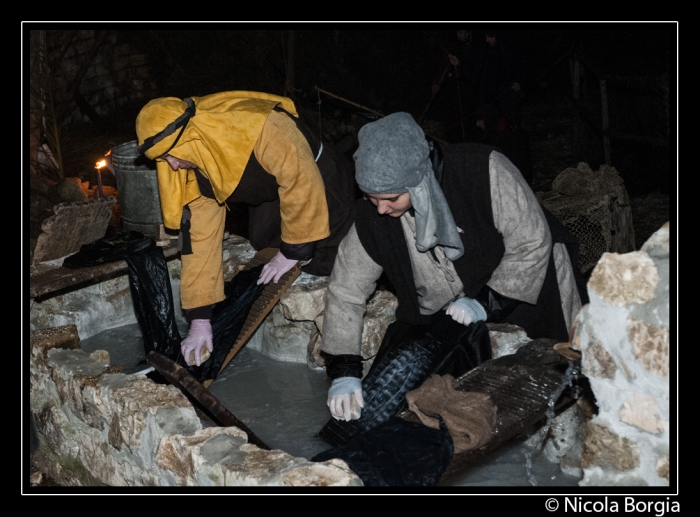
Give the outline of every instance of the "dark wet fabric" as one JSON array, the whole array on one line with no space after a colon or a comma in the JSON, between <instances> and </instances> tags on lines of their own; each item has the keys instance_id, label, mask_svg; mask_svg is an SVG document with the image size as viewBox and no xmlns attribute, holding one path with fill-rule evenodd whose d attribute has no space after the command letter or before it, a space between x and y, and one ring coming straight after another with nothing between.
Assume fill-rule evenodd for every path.
<instances>
[{"instance_id":1,"label":"dark wet fabric","mask_svg":"<svg viewBox=\"0 0 700 517\"><path fill-rule=\"evenodd\" d=\"M187 366L188 371L196 378L201 381L216 378L231 348L241 331L251 307L267 284L257 284L263 265L239 272L231 281L225 282L224 291L226 298L222 301L214 305L213 314L211 322L213 335L213 351L209 359L199 366ZM178 360L184 365L184 359L178 349Z\"/></svg>"},{"instance_id":2,"label":"dark wet fabric","mask_svg":"<svg viewBox=\"0 0 700 517\"><path fill-rule=\"evenodd\" d=\"M447 428L433 429L420 423L410 422L398 417L393 417L382 424L366 432L354 436L347 444L324 451L312 457L310 461L319 462L335 458L343 459L363 482L365 486L435 486L450 463L453 453L453 443Z\"/></svg>"},{"instance_id":3,"label":"dark wet fabric","mask_svg":"<svg viewBox=\"0 0 700 517\"><path fill-rule=\"evenodd\" d=\"M509 315L522 302L502 295L486 284L482 288L477 295L475 299L483 306L487 314L486 321L493 323L499 323Z\"/></svg>"},{"instance_id":4,"label":"dark wet fabric","mask_svg":"<svg viewBox=\"0 0 700 517\"><path fill-rule=\"evenodd\" d=\"M79 252L64 260L72 259L69 267L75 268L91 266L117 260L127 261L131 293L136 316L143 336L145 356L154 349L187 369L189 373L201 382L208 379L215 379L236 338L240 333L251 307L266 285L257 283L263 266L241 271L230 281L224 284L225 299L213 306L211 322L213 335L213 350L209 359L199 366L187 364L180 350L181 336L176 322L173 296L167 264L162 248L156 245L153 239L144 237L140 232L123 232L114 237L104 238L83 246Z\"/></svg>"},{"instance_id":5,"label":"dark wet fabric","mask_svg":"<svg viewBox=\"0 0 700 517\"><path fill-rule=\"evenodd\" d=\"M209 359L199 366L187 364L180 350L181 338L175 321L173 299L167 267L161 248L157 248L152 254L141 252L126 257L129 268L131 289L138 320L144 337L144 346L146 355L153 349L186 368L199 382L216 378L235 340L242 328L251 307L266 285L257 283L263 266L241 271L230 281L224 284L225 299L213 306L212 316L213 350Z\"/></svg>"},{"instance_id":6,"label":"dark wet fabric","mask_svg":"<svg viewBox=\"0 0 700 517\"><path fill-rule=\"evenodd\" d=\"M174 360L180 349L181 338L176 324L173 298L168 269L162 248L157 246L152 239L148 239L148 244L134 252L123 256L128 266L130 289L135 312L143 337L145 355L154 350Z\"/></svg>"},{"instance_id":7,"label":"dark wet fabric","mask_svg":"<svg viewBox=\"0 0 700 517\"><path fill-rule=\"evenodd\" d=\"M364 433L385 422L407 408L406 393L417 388L433 374L443 375L448 374L456 378L492 357L490 339L485 322L477 322L467 326L458 323L442 310L430 317L428 325L413 325L396 321L388 327L379 350L368 373L362 381L364 405L360 419L347 421L331 418L317 435L332 446L343 446L355 435Z\"/></svg>"}]
</instances>

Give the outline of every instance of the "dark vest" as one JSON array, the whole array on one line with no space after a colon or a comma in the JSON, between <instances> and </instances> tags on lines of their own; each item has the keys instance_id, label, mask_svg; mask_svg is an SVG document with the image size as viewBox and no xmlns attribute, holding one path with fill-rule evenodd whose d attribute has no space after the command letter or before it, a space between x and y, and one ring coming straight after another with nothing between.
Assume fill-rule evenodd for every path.
<instances>
[{"instance_id":1,"label":"dark vest","mask_svg":"<svg viewBox=\"0 0 700 517\"><path fill-rule=\"evenodd\" d=\"M254 152L252 152L238 185L226 201L233 203L243 203L254 207L278 199L278 185L274 176L265 171L256 158ZM320 149L320 142L310 129L297 118L292 116L280 107L274 110L287 114L295 123L308 142L315 157ZM215 198L211 185L208 179L197 169L195 173L201 193L206 197Z\"/></svg>"},{"instance_id":2,"label":"dark vest","mask_svg":"<svg viewBox=\"0 0 700 517\"><path fill-rule=\"evenodd\" d=\"M488 281L501 260L505 251L502 237L494 225L490 191L489 170L489 156L494 148L479 144L453 144L445 148L442 188L456 224L464 232L460 234L465 250L465 254L454 262L455 268L464 285L464 293L473 299ZM396 314L399 321L420 323L427 321L420 313L408 248L399 219L378 215L376 208L368 201L360 199L356 211L356 228L360 241L370 257L381 266L396 292L399 303ZM569 339L563 316L552 254L542 290L536 305L521 303L504 321L521 326L531 338L548 337L555 339ZM544 209L554 242L564 242L572 246L569 251L576 270L576 240L557 219ZM583 302L585 294L579 289Z\"/></svg>"},{"instance_id":3,"label":"dark vest","mask_svg":"<svg viewBox=\"0 0 700 517\"><path fill-rule=\"evenodd\" d=\"M457 144L444 148L444 162L442 183L444 192L457 226L464 231L461 236L465 252L454 264L467 296L474 297L489 279L494 269L498 266L505 250L502 238L494 226L489 186L489 157L492 147L475 144ZM387 277L396 290L399 303L397 310L397 319L407 322L422 322L408 249L399 219L379 215L375 207L367 200L359 200L356 212L356 227L360 241L371 258L383 267Z\"/></svg>"}]
</instances>

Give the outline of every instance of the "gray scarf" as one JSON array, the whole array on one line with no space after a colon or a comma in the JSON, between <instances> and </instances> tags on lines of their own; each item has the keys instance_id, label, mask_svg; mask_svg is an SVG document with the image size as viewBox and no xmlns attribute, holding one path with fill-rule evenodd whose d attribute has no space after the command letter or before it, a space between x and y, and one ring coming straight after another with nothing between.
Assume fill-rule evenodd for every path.
<instances>
[{"instance_id":1,"label":"gray scarf","mask_svg":"<svg viewBox=\"0 0 700 517\"><path fill-rule=\"evenodd\" d=\"M408 192L415 212L416 228L416 243L419 251L424 252L438 245L442 246L448 259L455 261L465 252L457 228L443 193L434 175L429 157L429 147L423 131L409 113L398 112L362 126L358 134L359 147L354 154L357 183L363 192L371 194L397 194Z\"/></svg>"}]
</instances>

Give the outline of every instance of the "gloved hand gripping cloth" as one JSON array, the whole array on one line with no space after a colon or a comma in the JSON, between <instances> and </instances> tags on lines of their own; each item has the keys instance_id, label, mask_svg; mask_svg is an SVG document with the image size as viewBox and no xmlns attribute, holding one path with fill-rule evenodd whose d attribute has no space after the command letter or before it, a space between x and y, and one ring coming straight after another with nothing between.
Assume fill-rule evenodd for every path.
<instances>
[{"instance_id":1,"label":"gloved hand gripping cloth","mask_svg":"<svg viewBox=\"0 0 700 517\"><path fill-rule=\"evenodd\" d=\"M376 356L369 371L362 381L364 405L360 419L347 421L332 418L319 432L318 436L331 445L339 446L344 444L357 433L366 432L407 408L405 394L418 387L433 374L448 374L458 377L492 356L489 334L485 322L477 322L466 327L455 321L442 310L430 317L428 325L415 325L396 321L389 326Z\"/></svg>"},{"instance_id":2,"label":"gloved hand gripping cloth","mask_svg":"<svg viewBox=\"0 0 700 517\"><path fill-rule=\"evenodd\" d=\"M360 379L356 377L339 377L333 380L328 392L327 404L333 417L337 419L343 419L346 421L355 420L361 417L361 410L364 405L362 394L362 388Z\"/></svg>"},{"instance_id":3,"label":"gloved hand gripping cloth","mask_svg":"<svg viewBox=\"0 0 700 517\"><path fill-rule=\"evenodd\" d=\"M181 352L181 338L175 318L173 296L167 264L162 248L156 245L153 239L144 237L141 232L123 232L118 235L102 239L83 246L79 252L64 260L64 266L74 268L87 267L117 260L126 260L129 271L130 288L135 310L143 338L145 355L154 350L164 355L184 367L200 382L216 378L233 343L240 333L250 309L266 286L256 284L263 266L241 271L230 281L224 284L225 299L213 306L211 319L213 351L210 358L199 366L187 364Z\"/></svg>"},{"instance_id":4,"label":"gloved hand gripping cloth","mask_svg":"<svg viewBox=\"0 0 700 517\"><path fill-rule=\"evenodd\" d=\"M281 277L290 270L297 264L298 260L293 259L289 259L280 252L278 252L269 262L264 265L259 279L257 284L266 284L273 280L277 284Z\"/></svg>"}]
</instances>

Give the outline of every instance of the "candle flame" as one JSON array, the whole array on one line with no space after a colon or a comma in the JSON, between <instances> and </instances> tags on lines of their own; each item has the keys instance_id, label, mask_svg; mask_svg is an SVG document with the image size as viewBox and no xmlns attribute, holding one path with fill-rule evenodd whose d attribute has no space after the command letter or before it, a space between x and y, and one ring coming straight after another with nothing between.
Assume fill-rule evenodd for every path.
<instances>
[{"instance_id":1,"label":"candle flame","mask_svg":"<svg viewBox=\"0 0 700 517\"><path fill-rule=\"evenodd\" d=\"M95 168L99 170L100 169L104 167L106 167L107 163L105 159L103 159L96 162Z\"/></svg>"}]
</instances>

